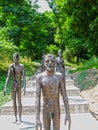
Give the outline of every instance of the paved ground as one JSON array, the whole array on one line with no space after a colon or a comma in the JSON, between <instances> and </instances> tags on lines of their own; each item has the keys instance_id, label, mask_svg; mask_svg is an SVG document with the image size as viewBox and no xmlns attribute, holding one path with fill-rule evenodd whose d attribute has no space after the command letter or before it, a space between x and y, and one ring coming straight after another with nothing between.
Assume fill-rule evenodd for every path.
<instances>
[{"instance_id":1,"label":"paved ground","mask_svg":"<svg viewBox=\"0 0 98 130\"><path fill-rule=\"evenodd\" d=\"M1 116L0 117L0 128L2 128L2 130L35 130L35 116L33 115L34 116L28 115L23 115L22 118L23 122L20 125L16 124L13 123L14 119L14 116L10 115L3 115ZM71 114L72 123L71 130L98 130L98 120L97 122L90 113L84 113L80 114ZM67 124L65 127L64 125L64 115L62 115L61 118L61 129L59 130L68 130L67 128Z\"/></svg>"}]
</instances>

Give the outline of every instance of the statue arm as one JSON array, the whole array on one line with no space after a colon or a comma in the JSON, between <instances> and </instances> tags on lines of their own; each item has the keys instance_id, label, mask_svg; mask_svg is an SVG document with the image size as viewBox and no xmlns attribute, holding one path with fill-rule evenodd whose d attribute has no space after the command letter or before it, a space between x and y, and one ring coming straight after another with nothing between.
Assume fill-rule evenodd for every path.
<instances>
[{"instance_id":1,"label":"statue arm","mask_svg":"<svg viewBox=\"0 0 98 130\"><path fill-rule=\"evenodd\" d=\"M64 62L63 60L63 66L65 72L65 67Z\"/></svg>"},{"instance_id":2,"label":"statue arm","mask_svg":"<svg viewBox=\"0 0 98 130\"><path fill-rule=\"evenodd\" d=\"M25 90L26 88L26 78L25 69L23 65L23 73L22 71L23 77L23 86Z\"/></svg>"},{"instance_id":3,"label":"statue arm","mask_svg":"<svg viewBox=\"0 0 98 130\"><path fill-rule=\"evenodd\" d=\"M37 125L41 126L40 115L40 110L41 100L40 102L41 98L41 87L40 78L38 76L36 79L36 98L35 102L36 114L36 125L39 126Z\"/></svg>"},{"instance_id":4,"label":"statue arm","mask_svg":"<svg viewBox=\"0 0 98 130\"><path fill-rule=\"evenodd\" d=\"M8 84L11 72L11 65L8 70L8 72L5 84L4 88L4 92L6 92L6 91Z\"/></svg>"},{"instance_id":5,"label":"statue arm","mask_svg":"<svg viewBox=\"0 0 98 130\"><path fill-rule=\"evenodd\" d=\"M69 113L69 103L67 94L65 84L63 79L62 78L63 81L61 81L61 92L63 99L64 104L66 112L66 114Z\"/></svg>"},{"instance_id":6,"label":"statue arm","mask_svg":"<svg viewBox=\"0 0 98 130\"><path fill-rule=\"evenodd\" d=\"M69 107L69 103L67 94L66 89L65 82L63 78L62 77L61 84L61 93L62 95L65 108L66 115L65 116L65 125L67 120L69 121L69 125L71 125L71 120Z\"/></svg>"}]
</instances>

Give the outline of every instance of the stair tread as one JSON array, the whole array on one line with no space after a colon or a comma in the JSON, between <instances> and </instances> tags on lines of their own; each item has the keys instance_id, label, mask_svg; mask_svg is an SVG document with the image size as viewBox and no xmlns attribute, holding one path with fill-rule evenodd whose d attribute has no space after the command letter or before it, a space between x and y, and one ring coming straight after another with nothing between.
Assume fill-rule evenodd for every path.
<instances>
[{"instance_id":1,"label":"stair tread","mask_svg":"<svg viewBox=\"0 0 98 130\"><path fill-rule=\"evenodd\" d=\"M69 101L69 105L74 104L74 105L77 104L77 105L80 104L88 104L88 102L84 100L81 96L68 96ZM25 106L34 106L35 104L35 98L22 98L22 105ZM12 100L8 102L1 107L11 106L14 105L12 103ZM60 105L64 105L63 102L62 98L58 101L60 101ZM41 98L41 102L42 104L42 100Z\"/></svg>"},{"instance_id":2,"label":"stair tread","mask_svg":"<svg viewBox=\"0 0 98 130\"><path fill-rule=\"evenodd\" d=\"M66 90L79 90L79 88L77 88L77 87L73 85L74 86L66 86ZM27 86L26 91L36 91L36 87L28 87Z\"/></svg>"},{"instance_id":3,"label":"stair tread","mask_svg":"<svg viewBox=\"0 0 98 130\"><path fill-rule=\"evenodd\" d=\"M83 96L82 98L80 94L79 96L79 91L81 90L74 85L74 80L70 78L69 79L69 74L67 79L66 77L65 84L66 82L66 89L69 101L70 113L79 113L88 112L89 104L84 98L83 100ZM24 116L26 114L30 114L28 115L32 114L30 113L35 114L35 98L36 100L35 96L36 92L35 94L36 90L36 80L34 79L32 80L27 81L26 86L26 92L27 92L25 96L22 96L22 100L23 112ZM7 114L13 114L13 101L11 100L5 104L1 106L1 113L6 115ZM64 113L65 113L65 109L63 101L61 94L60 95L60 100L59 98L61 112ZM41 111L42 109L43 100L42 98L44 97L41 97Z\"/></svg>"}]
</instances>

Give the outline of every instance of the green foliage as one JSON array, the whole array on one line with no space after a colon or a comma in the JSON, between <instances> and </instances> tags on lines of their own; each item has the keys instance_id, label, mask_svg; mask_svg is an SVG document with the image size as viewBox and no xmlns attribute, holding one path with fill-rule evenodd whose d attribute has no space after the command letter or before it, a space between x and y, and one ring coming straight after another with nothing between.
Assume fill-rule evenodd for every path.
<instances>
[{"instance_id":1,"label":"green foliage","mask_svg":"<svg viewBox=\"0 0 98 130\"><path fill-rule=\"evenodd\" d=\"M80 86L81 89L83 89L83 87L85 86L85 83L83 81L85 81L85 78L87 75L86 71L82 72L78 75L77 79L76 79L77 83ZM82 84L81 84L82 83ZM80 85L81 85L81 86Z\"/></svg>"},{"instance_id":2,"label":"green foliage","mask_svg":"<svg viewBox=\"0 0 98 130\"><path fill-rule=\"evenodd\" d=\"M55 45L50 44L49 46L46 46L47 53L51 53L57 55L58 50L59 48Z\"/></svg>"},{"instance_id":3,"label":"green foliage","mask_svg":"<svg viewBox=\"0 0 98 130\"><path fill-rule=\"evenodd\" d=\"M78 86L80 89L81 90L92 88L96 86L97 83L98 85L98 57L94 56L89 60L84 62L85 63L80 66L76 67L76 68L69 71L70 75L72 75L73 79L74 78L76 86Z\"/></svg>"},{"instance_id":4,"label":"green foliage","mask_svg":"<svg viewBox=\"0 0 98 130\"><path fill-rule=\"evenodd\" d=\"M11 84L10 80L7 88L7 95L6 93L5 97L3 92L6 79L7 75L7 71L3 71L1 70L2 66L0 69L0 107L2 105L11 99Z\"/></svg>"},{"instance_id":5,"label":"green foliage","mask_svg":"<svg viewBox=\"0 0 98 130\"><path fill-rule=\"evenodd\" d=\"M93 68L98 69L98 57L94 56L92 58L87 61L84 62L81 66L77 67L77 71L85 70L88 69Z\"/></svg>"},{"instance_id":6,"label":"green foliage","mask_svg":"<svg viewBox=\"0 0 98 130\"><path fill-rule=\"evenodd\" d=\"M64 59L67 59L65 60L69 62L70 63L74 63L72 62L76 63L75 59L74 59L76 55L75 56L75 52L73 48L71 49L67 49L67 47L65 51L64 49L63 55Z\"/></svg>"},{"instance_id":7,"label":"green foliage","mask_svg":"<svg viewBox=\"0 0 98 130\"><path fill-rule=\"evenodd\" d=\"M50 0L47 0L54 14L54 18L55 24L57 28L55 36L55 41L60 43L58 44L63 47L64 51L66 46L69 50L71 50L73 49L76 56L76 60L78 64L81 58L84 59L88 60L88 58L91 58L94 53L97 57L98 53L98 39L97 41L98 33L98 27L97 29L98 23L98 1L96 0L91 1L83 0L79 1L75 0L69 1L71 0L60 0L62 1L57 0L53 0L49 1Z\"/></svg>"},{"instance_id":8,"label":"green foliage","mask_svg":"<svg viewBox=\"0 0 98 130\"><path fill-rule=\"evenodd\" d=\"M14 52L18 50L18 48L14 45L13 44L8 42L2 41L4 43L0 43L0 69L2 70L6 70L4 69L8 68L9 65L12 61L12 56Z\"/></svg>"},{"instance_id":9,"label":"green foliage","mask_svg":"<svg viewBox=\"0 0 98 130\"><path fill-rule=\"evenodd\" d=\"M98 72L96 73L94 70L93 72L89 70L85 70L81 72L77 75L75 83L76 81L77 85L80 89L81 90L83 90L95 87L96 83L97 85L97 80L98 80L96 76L95 76L94 75L96 75ZM93 78L93 76L95 77Z\"/></svg>"},{"instance_id":10,"label":"green foliage","mask_svg":"<svg viewBox=\"0 0 98 130\"><path fill-rule=\"evenodd\" d=\"M38 8L37 1L26 0L14 1L5 0L5 1L1 0L0 5L0 41L4 40L7 41L13 42L13 44L17 46L22 55L26 56L31 57L32 60L36 60L36 59L40 60L42 57L43 51L46 53L50 52L55 53L57 49L53 47L46 47L51 45L52 44L56 46L56 48L62 48L64 51L67 47L68 51L66 53L67 60L74 62L76 61L77 64L80 64L81 61L86 60L87 60L93 56L91 55L98 55L98 39L97 41L98 33L98 1L96 0L91 0L88 2L85 0L78 1L76 0L71 1L69 0L46 0L52 10L53 11L45 11L44 13L40 13L38 12Z\"/></svg>"},{"instance_id":11,"label":"green foliage","mask_svg":"<svg viewBox=\"0 0 98 130\"><path fill-rule=\"evenodd\" d=\"M69 16L71 16L72 20L71 18L70 29L71 29L73 33L72 35L78 38L79 38L79 37L84 39L85 40L83 44L83 47L87 47L87 48L90 52L90 56L92 56L92 54L97 54L95 53L97 52L92 50L97 50L97 45L98 45L96 40L96 36L98 36L98 34L95 32L98 32L96 27L96 31L91 29L91 25L93 24L94 25L97 23L95 22L98 14L98 10L97 9L98 5L98 1L97 0L86 2L88 1L84 0L79 1L75 0L76 1L71 2L71 5L69 1L68 0L67 6L68 4L68 8L66 8L70 11L70 15L68 13L68 17ZM86 46L85 44L86 42ZM91 37L93 38L90 38Z\"/></svg>"},{"instance_id":12,"label":"green foliage","mask_svg":"<svg viewBox=\"0 0 98 130\"><path fill-rule=\"evenodd\" d=\"M3 92L0 92L0 106L1 106L7 102L11 100L11 95L8 94L4 96Z\"/></svg>"},{"instance_id":13,"label":"green foliage","mask_svg":"<svg viewBox=\"0 0 98 130\"><path fill-rule=\"evenodd\" d=\"M6 37L8 37L11 42L18 47L20 52L25 56L31 57L32 60L35 60L37 56L38 61L41 58L43 50L45 51L46 45L52 43L54 43L54 37L55 29L53 24L52 23L53 19L51 17L53 16L47 13L47 12L43 14L38 12L38 8L37 1L33 1L31 4L31 0L22 0L17 2L15 1L11 1L7 0L3 2L2 3L0 6L1 7L0 14L1 12L1 17L0 17L3 24L2 24L1 28L6 28Z\"/></svg>"},{"instance_id":14,"label":"green foliage","mask_svg":"<svg viewBox=\"0 0 98 130\"><path fill-rule=\"evenodd\" d=\"M61 7L60 2L59 2L55 0L45 0L48 2L49 6L51 9L53 13L53 18L52 16L56 30L54 39L56 40L54 41L58 44L59 48L65 49L65 44L66 44L65 40L65 36L63 32L64 32L64 30L62 24L63 26L63 22L61 18L62 16L60 8Z\"/></svg>"},{"instance_id":15,"label":"green foliage","mask_svg":"<svg viewBox=\"0 0 98 130\"><path fill-rule=\"evenodd\" d=\"M70 73L80 72L85 70L92 69L98 69L98 57L94 56L93 56L87 61L85 60L82 62L83 63L77 66L76 64L72 64L70 63L67 65L72 66L76 69L74 69L70 70Z\"/></svg>"},{"instance_id":16,"label":"green foliage","mask_svg":"<svg viewBox=\"0 0 98 130\"><path fill-rule=\"evenodd\" d=\"M30 58L29 60L27 57L22 58L20 59L20 63L22 63L23 64L25 68L26 76L27 80L31 77L32 77L36 70L40 65L40 63L36 62L32 62Z\"/></svg>"},{"instance_id":17,"label":"green foliage","mask_svg":"<svg viewBox=\"0 0 98 130\"><path fill-rule=\"evenodd\" d=\"M1 70L5 71L8 67L9 65L12 61L12 56L14 52L18 51L18 47L16 47L13 43L9 41L9 36L8 38L6 27L5 27L1 29L0 32L0 70Z\"/></svg>"}]
</instances>

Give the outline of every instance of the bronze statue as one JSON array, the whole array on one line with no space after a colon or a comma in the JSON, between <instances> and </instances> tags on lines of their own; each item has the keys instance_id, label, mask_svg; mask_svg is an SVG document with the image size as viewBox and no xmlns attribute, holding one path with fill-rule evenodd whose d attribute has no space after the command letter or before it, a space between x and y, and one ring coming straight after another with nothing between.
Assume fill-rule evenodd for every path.
<instances>
[{"instance_id":1,"label":"bronze statue","mask_svg":"<svg viewBox=\"0 0 98 130\"><path fill-rule=\"evenodd\" d=\"M22 109L21 96L21 92L22 86L21 88L22 80L23 77L23 85L24 95L26 91L26 79L24 65L19 63L19 55L18 53L14 53L13 55L13 59L14 63L9 66L8 74L6 80L6 82L4 88L4 96L6 93L6 91L10 76L11 74L12 78L12 88L11 86L12 94L13 106L15 117L15 124L16 122L21 123L21 117ZM17 119L17 112L18 110L19 111L19 122ZM18 98L18 109L17 111L17 104L16 101Z\"/></svg>"},{"instance_id":2,"label":"bronze statue","mask_svg":"<svg viewBox=\"0 0 98 130\"><path fill-rule=\"evenodd\" d=\"M65 70L64 61L62 57L62 52L61 48L58 52L58 58L57 56L56 61L55 70L62 73L64 77L65 80Z\"/></svg>"},{"instance_id":3,"label":"bronze statue","mask_svg":"<svg viewBox=\"0 0 98 130\"><path fill-rule=\"evenodd\" d=\"M44 130L50 130L51 124L51 119L53 122L53 129L56 130L60 130L60 112L59 93L61 92L62 95L66 113L65 116L65 125L68 120L69 124L70 127L71 123L71 120L69 108L69 103L66 91L66 88L63 76L60 72L55 72L55 56L51 54L49 54L45 56L45 67L46 71L37 75L36 80L36 102L35 100L36 106L36 128L40 127L40 129L42 128L42 124L40 118L40 114L41 96L41 92L42 90L43 100L43 118Z\"/></svg>"}]
</instances>

